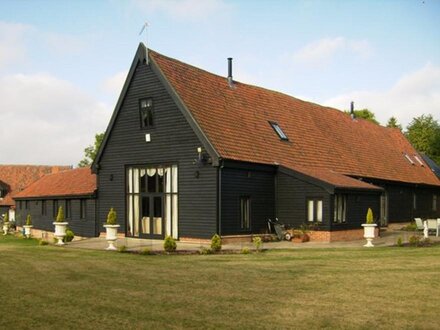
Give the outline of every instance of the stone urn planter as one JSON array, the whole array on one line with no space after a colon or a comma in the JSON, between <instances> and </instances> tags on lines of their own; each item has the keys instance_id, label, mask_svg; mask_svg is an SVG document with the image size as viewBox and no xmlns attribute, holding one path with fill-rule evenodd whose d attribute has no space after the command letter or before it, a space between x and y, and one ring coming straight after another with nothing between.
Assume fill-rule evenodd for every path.
<instances>
[{"instance_id":1,"label":"stone urn planter","mask_svg":"<svg viewBox=\"0 0 440 330\"><path fill-rule=\"evenodd\" d=\"M106 239L108 243L108 248L107 246L106 250L116 250L118 249L114 245L117 239L117 232L120 225L111 225L105 224L104 226L106 229Z\"/></svg>"},{"instance_id":2,"label":"stone urn planter","mask_svg":"<svg viewBox=\"0 0 440 330\"><path fill-rule=\"evenodd\" d=\"M106 239L108 243L108 246L105 250L114 251L118 249L115 247L115 243L117 239L117 233L118 229L120 226L117 222L117 218L116 211L112 208L111 208L108 214L106 224L105 222L104 226L106 229Z\"/></svg>"},{"instance_id":3,"label":"stone urn planter","mask_svg":"<svg viewBox=\"0 0 440 330\"><path fill-rule=\"evenodd\" d=\"M3 232L3 234L4 236L8 234L9 228L9 212L6 212L3 222L3 228L2 226Z\"/></svg>"},{"instance_id":4,"label":"stone urn planter","mask_svg":"<svg viewBox=\"0 0 440 330\"><path fill-rule=\"evenodd\" d=\"M3 229L2 227L3 231L3 234L4 236L8 234L9 228L9 222L4 222L3 225Z\"/></svg>"},{"instance_id":5,"label":"stone urn planter","mask_svg":"<svg viewBox=\"0 0 440 330\"><path fill-rule=\"evenodd\" d=\"M27 215L26 224L23 226L24 230L24 234L26 238L30 238L31 236L31 228L33 227L31 219L31 217L29 214Z\"/></svg>"},{"instance_id":6,"label":"stone urn planter","mask_svg":"<svg viewBox=\"0 0 440 330\"><path fill-rule=\"evenodd\" d=\"M367 243L363 246L366 247L374 247L374 246L372 242L375 237L375 229L377 225L373 222L373 214L371 208L369 208L367 213L366 222L367 223L361 225L364 229L364 237L367 241Z\"/></svg>"},{"instance_id":7,"label":"stone urn planter","mask_svg":"<svg viewBox=\"0 0 440 330\"><path fill-rule=\"evenodd\" d=\"M66 231L68 223L65 220L62 206L60 206L58 210L56 221L52 223L55 227L55 231L54 235L58 240L57 244L55 245L62 246L66 244L62 241L66 235Z\"/></svg>"}]
</instances>

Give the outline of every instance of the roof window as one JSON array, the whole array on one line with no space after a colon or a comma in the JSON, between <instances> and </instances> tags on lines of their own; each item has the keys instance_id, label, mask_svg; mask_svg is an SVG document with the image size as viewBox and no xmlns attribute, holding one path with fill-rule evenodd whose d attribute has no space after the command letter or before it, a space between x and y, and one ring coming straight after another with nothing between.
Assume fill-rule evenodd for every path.
<instances>
[{"instance_id":1,"label":"roof window","mask_svg":"<svg viewBox=\"0 0 440 330\"><path fill-rule=\"evenodd\" d=\"M416 164L414 162L409 155L405 153L404 155L407 160L413 165Z\"/></svg>"},{"instance_id":2,"label":"roof window","mask_svg":"<svg viewBox=\"0 0 440 330\"><path fill-rule=\"evenodd\" d=\"M278 123L270 121L269 122L270 124L275 131L278 135L281 140L287 141L288 139L287 135L286 135L278 124Z\"/></svg>"},{"instance_id":3,"label":"roof window","mask_svg":"<svg viewBox=\"0 0 440 330\"><path fill-rule=\"evenodd\" d=\"M420 158L419 159L418 155L414 155L414 157L419 164L423 167L424 167L424 165Z\"/></svg>"}]
</instances>

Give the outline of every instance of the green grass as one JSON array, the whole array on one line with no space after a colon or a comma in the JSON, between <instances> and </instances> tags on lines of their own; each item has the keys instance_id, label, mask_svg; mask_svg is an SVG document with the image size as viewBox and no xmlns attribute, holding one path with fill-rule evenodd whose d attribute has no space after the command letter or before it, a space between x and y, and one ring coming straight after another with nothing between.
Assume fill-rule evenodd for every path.
<instances>
[{"instance_id":1,"label":"green grass","mask_svg":"<svg viewBox=\"0 0 440 330\"><path fill-rule=\"evenodd\" d=\"M42 329L52 328L75 329L108 329L219 328L262 329L297 328L302 329L329 328L360 329L375 328L389 329L412 328L434 329L439 327L440 286L440 247L425 248L311 249L284 251L270 251L258 254L240 255L174 255L148 256L41 246L35 241L0 237L0 329Z\"/></svg>"}]
</instances>

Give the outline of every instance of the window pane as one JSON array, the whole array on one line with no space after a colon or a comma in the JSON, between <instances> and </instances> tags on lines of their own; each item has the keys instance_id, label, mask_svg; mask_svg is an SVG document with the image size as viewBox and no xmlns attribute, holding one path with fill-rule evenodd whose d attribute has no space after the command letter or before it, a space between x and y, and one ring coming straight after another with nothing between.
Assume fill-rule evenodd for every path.
<instances>
[{"instance_id":1,"label":"window pane","mask_svg":"<svg viewBox=\"0 0 440 330\"><path fill-rule=\"evenodd\" d=\"M150 233L150 198L148 197L142 197L142 227L141 229L143 234L147 234Z\"/></svg>"},{"instance_id":2,"label":"window pane","mask_svg":"<svg viewBox=\"0 0 440 330\"><path fill-rule=\"evenodd\" d=\"M177 193L178 191L178 169L176 165L173 165L172 168L172 192Z\"/></svg>"},{"instance_id":3,"label":"window pane","mask_svg":"<svg viewBox=\"0 0 440 330\"><path fill-rule=\"evenodd\" d=\"M307 203L308 207L307 207L308 209L308 221L314 221L314 201L312 200L308 200L308 205Z\"/></svg>"},{"instance_id":4,"label":"window pane","mask_svg":"<svg viewBox=\"0 0 440 330\"><path fill-rule=\"evenodd\" d=\"M172 208L171 200L171 196L170 194L166 194L164 198L164 218L165 226L164 224L165 230L165 235L170 236L172 235L172 229L171 224L172 226L171 211L171 206Z\"/></svg>"},{"instance_id":5,"label":"window pane","mask_svg":"<svg viewBox=\"0 0 440 330\"><path fill-rule=\"evenodd\" d=\"M139 169L135 168L134 170L133 168L133 192L135 193L139 193Z\"/></svg>"},{"instance_id":6,"label":"window pane","mask_svg":"<svg viewBox=\"0 0 440 330\"><path fill-rule=\"evenodd\" d=\"M134 196L130 195L128 197L128 224L127 232L128 230L128 235L133 236L133 197Z\"/></svg>"},{"instance_id":7,"label":"window pane","mask_svg":"<svg viewBox=\"0 0 440 330\"><path fill-rule=\"evenodd\" d=\"M128 173L128 191L129 193L133 193L133 169L131 168L129 168Z\"/></svg>"},{"instance_id":8,"label":"window pane","mask_svg":"<svg viewBox=\"0 0 440 330\"><path fill-rule=\"evenodd\" d=\"M157 169L158 181L158 187L157 191L159 192L163 192L164 190L164 170L163 168L159 168Z\"/></svg>"},{"instance_id":9,"label":"window pane","mask_svg":"<svg viewBox=\"0 0 440 330\"><path fill-rule=\"evenodd\" d=\"M147 185L148 187L147 191L150 192L156 192L157 186L157 172L156 168L151 168L147 169Z\"/></svg>"},{"instance_id":10,"label":"window pane","mask_svg":"<svg viewBox=\"0 0 440 330\"><path fill-rule=\"evenodd\" d=\"M323 209L322 211L323 204L322 200L318 200L317 203L316 212L317 212L316 216L316 220L319 222L322 222L322 215Z\"/></svg>"},{"instance_id":11,"label":"window pane","mask_svg":"<svg viewBox=\"0 0 440 330\"><path fill-rule=\"evenodd\" d=\"M134 216L133 221L134 229L133 227L134 233L134 235L137 236L139 235L139 213L140 207L139 198L138 194L133 196L134 200L133 211Z\"/></svg>"},{"instance_id":12,"label":"window pane","mask_svg":"<svg viewBox=\"0 0 440 330\"><path fill-rule=\"evenodd\" d=\"M140 169L140 191L142 192L146 192L146 170L144 169Z\"/></svg>"},{"instance_id":13,"label":"window pane","mask_svg":"<svg viewBox=\"0 0 440 330\"><path fill-rule=\"evenodd\" d=\"M168 167L166 168L165 169L165 192L170 193L171 191L171 169L172 168Z\"/></svg>"},{"instance_id":14,"label":"window pane","mask_svg":"<svg viewBox=\"0 0 440 330\"><path fill-rule=\"evenodd\" d=\"M250 198L248 197L241 197L240 200L240 208L241 216L240 214L241 220L241 228L244 229L249 229L250 227Z\"/></svg>"},{"instance_id":15,"label":"window pane","mask_svg":"<svg viewBox=\"0 0 440 330\"><path fill-rule=\"evenodd\" d=\"M162 210L163 212L162 205L162 197L154 197L153 204L154 202L153 219L153 233L161 235L162 233Z\"/></svg>"},{"instance_id":16,"label":"window pane","mask_svg":"<svg viewBox=\"0 0 440 330\"><path fill-rule=\"evenodd\" d=\"M173 194L172 197L172 225L173 237L177 239L178 237L178 196L175 194Z\"/></svg>"}]
</instances>

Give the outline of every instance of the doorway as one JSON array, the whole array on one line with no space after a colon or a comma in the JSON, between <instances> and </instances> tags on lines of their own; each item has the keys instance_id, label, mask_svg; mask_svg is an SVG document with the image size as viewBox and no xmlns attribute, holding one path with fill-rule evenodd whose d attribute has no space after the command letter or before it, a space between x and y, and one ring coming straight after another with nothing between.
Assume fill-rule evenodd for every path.
<instances>
[{"instance_id":1,"label":"doorway","mask_svg":"<svg viewBox=\"0 0 440 330\"><path fill-rule=\"evenodd\" d=\"M163 198L163 194L150 194L141 196L141 214L139 227L140 227L139 237L144 238L153 238L162 239L164 236L164 229Z\"/></svg>"}]
</instances>

